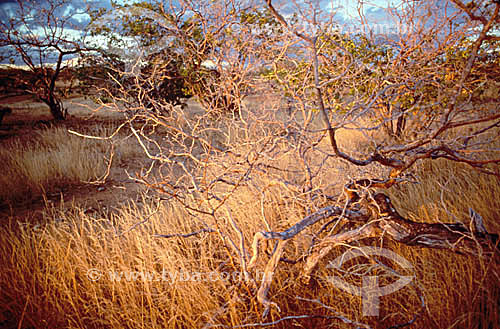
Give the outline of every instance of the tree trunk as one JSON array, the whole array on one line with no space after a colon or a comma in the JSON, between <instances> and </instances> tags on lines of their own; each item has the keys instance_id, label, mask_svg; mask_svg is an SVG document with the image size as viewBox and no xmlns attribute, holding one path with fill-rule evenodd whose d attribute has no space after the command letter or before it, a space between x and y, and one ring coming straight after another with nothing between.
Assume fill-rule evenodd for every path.
<instances>
[{"instance_id":1,"label":"tree trunk","mask_svg":"<svg viewBox=\"0 0 500 329\"><path fill-rule=\"evenodd\" d=\"M61 101L60 101L56 96L52 95L48 98L50 99L43 100L49 107L50 111L52 115L55 120L65 120L67 112L64 108Z\"/></svg>"}]
</instances>

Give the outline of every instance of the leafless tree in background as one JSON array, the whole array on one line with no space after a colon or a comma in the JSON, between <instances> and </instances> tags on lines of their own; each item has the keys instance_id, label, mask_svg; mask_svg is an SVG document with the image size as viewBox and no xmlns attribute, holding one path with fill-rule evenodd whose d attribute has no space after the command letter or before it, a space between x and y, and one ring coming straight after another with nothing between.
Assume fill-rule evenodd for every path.
<instances>
[{"instance_id":1,"label":"leafless tree in background","mask_svg":"<svg viewBox=\"0 0 500 329\"><path fill-rule=\"evenodd\" d=\"M0 53L3 58L20 58L32 73L34 77L23 82L26 86L26 90L34 95L48 106L53 117L57 120L65 119L66 112L56 89L56 83L61 73L66 67L63 60L69 59L69 56L79 54L84 50L78 36L71 35L71 30L76 28L72 24L72 20L79 14L85 13L71 8L70 1L62 0L48 0L43 2L18 0L15 4L16 10L13 15L5 13L4 20L0 21Z\"/></svg>"}]
</instances>

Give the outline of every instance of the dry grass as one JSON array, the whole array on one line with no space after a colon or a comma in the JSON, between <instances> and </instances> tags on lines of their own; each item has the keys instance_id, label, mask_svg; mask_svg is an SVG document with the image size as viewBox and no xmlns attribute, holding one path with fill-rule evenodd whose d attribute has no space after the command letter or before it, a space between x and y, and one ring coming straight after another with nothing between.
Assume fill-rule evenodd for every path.
<instances>
[{"instance_id":1,"label":"dry grass","mask_svg":"<svg viewBox=\"0 0 500 329\"><path fill-rule=\"evenodd\" d=\"M253 312L255 305L253 300L234 296L244 292L240 282L227 279L221 279L221 275L234 275L237 270L228 264L224 248L217 236L207 234L187 239L175 238L170 239L154 238L153 233L189 232L199 229L200 225L174 204L162 205L156 213L154 206L146 202L146 206L140 208L132 204L109 217L89 216L77 208L63 214L54 208L46 213L47 225L35 226L10 220L0 231L0 260L3 265L0 282L3 288L0 302L11 316L21 322L21 327L51 328L60 327L84 328L199 327L208 322L235 325L258 321ZM307 287L298 282L300 267L291 265L281 266L271 292L274 301L278 302L284 314L332 314L313 305L296 300L295 296L320 299L340 313L377 327L385 327L411 318L419 309L418 290L422 290L427 306L415 327L451 328L493 328L500 321L498 311L499 289L498 266L488 261L450 254L444 251L414 249L391 243L382 244L408 259L415 267L416 283L420 288L408 286L393 294L381 298L381 320L362 317L360 299L335 288L326 279L333 272L325 267L326 261L318 269L314 283ZM232 200L233 216L249 241L253 232L263 229L258 192L245 189ZM489 209L498 204L488 204L493 199L486 194L499 194L500 190L494 181L483 181L477 185L477 189L462 190L454 196L459 200L468 200L473 196L475 209L488 219ZM270 189L267 195L266 217L273 227L286 227L300 219L290 209L280 209L272 206L281 199L277 191ZM427 221L434 221L435 197L439 195L439 188L435 185L435 194L414 188L411 195L401 192L405 197L426 206L414 207L417 213L408 211L409 215ZM291 245L286 255L293 259L305 245L304 239ZM91 269L96 269L103 276L95 282L88 278ZM462 202L456 209L447 209L456 216L462 217L460 210L470 204ZM320 320L302 322L306 327L310 325L325 326L330 322ZM489 230L498 232L500 228L497 222L487 221ZM131 230L139 220L149 218L147 222ZM128 271L137 276L136 280L126 280ZM330 258L338 257L345 249L340 248ZM124 276L120 281L111 279L120 273ZM334 321L334 327L351 327ZM379 245L380 241L362 242ZM154 275L150 279L141 275ZM479 203L482 194L484 202Z\"/></svg>"},{"instance_id":2,"label":"dry grass","mask_svg":"<svg viewBox=\"0 0 500 329\"><path fill-rule=\"evenodd\" d=\"M96 180L106 173L111 147L108 142L99 140L82 138L69 133L65 127L57 127L55 128L39 130L33 138L28 141L15 140L7 143L0 151L0 157L3 162L3 172L0 176L0 204L30 200L41 196L46 193L51 192L59 188ZM137 155L141 152L138 144L127 140L122 140L116 143L113 165L119 165L128 159ZM108 136L114 127L90 128L89 133L99 136Z\"/></svg>"},{"instance_id":3,"label":"dry grass","mask_svg":"<svg viewBox=\"0 0 500 329\"><path fill-rule=\"evenodd\" d=\"M58 187L97 179L106 171L106 162L103 156L107 152L105 143L87 140L71 135L63 128L39 131L37 137L28 142L15 141L0 150L0 156L4 162L4 172L0 179L0 200L9 201L24 199L30 199L40 195L45 191L50 191Z\"/></svg>"},{"instance_id":4,"label":"dry grass","mask_svg":"<svg viewBox=\"0 0 500 329\"><path fill-rule=\"evenodd\" d=\"M189 215L175 202L163 203L159 206L145 198L141 204L131 203L108 215L88 214L74 205L71 211L64 211L65 207L46 209L43 224L26 223L14 218L6 218L0 230L0 286L1 324L14 328L194 328L208 323L232 326L262 321L257 315L262 308L252 297L248 297L247 284L239 278L239 267L231 265L219 235L206 233L190 238L157 238L153 235L196 231L202 227L198 219ZM380 318L363 317L360 299L334 287L327 279L331 274L338 274L327 268L328 261L341 255L346 249L341 246L320 264L310 285L306 286L299 281L301 265L280 264L269 296L281 307L281 315L274 309L269 320L277 320L280 316L305 314L336 315L316 304L298 300L297 296L320 300L337 312L376 328L385 328L411 319L420 309L419 293L424 295L426 308L414 324L414 328L496 328L500 322L499 309L500 292L499 265L489 260L451 254L445 251L410 248L386 241L366 240L361 245L382 245L407 259L414 267L414 283L381 299ZM421 165L415 174L421 177L422 184L409 184L390 192L402 214L415 220L429 222L458 220L468 224L467 211L470 206L484 217L489 231L499 233L500 185L496 179L478 175L464 166L442 162ZM57 129L27 145L13 145L0 156L9 160L6 184L15 177L15 182L0 192L32 193L58 184L92 179L103 172L105 164L101 160L108 147L92 141L82 140ZM286 229L302 218L305 205L287 201L290 195L277 185L263 179L241 189L227 202L233 217L244 234L247 246L255 232L265 230L264 217L273 230ZM350 328L354 326L337 321L317 318L283 322L274 327L317 327ZM287 247L286 258L296 258L306 249L312 230L308 230ZM323 182L342 181L352 173L337 170L327 171L319 180ZM233 240L237 240L224 214L214 219ZM345 132L345 145L356 146L357 134ZM123 154L134 154L134 149L123 144ZM360 285L358 278L349 276L350 283ZM260 261L257 269L263 271L264 260Z\"/></svg>"}]
</instances>

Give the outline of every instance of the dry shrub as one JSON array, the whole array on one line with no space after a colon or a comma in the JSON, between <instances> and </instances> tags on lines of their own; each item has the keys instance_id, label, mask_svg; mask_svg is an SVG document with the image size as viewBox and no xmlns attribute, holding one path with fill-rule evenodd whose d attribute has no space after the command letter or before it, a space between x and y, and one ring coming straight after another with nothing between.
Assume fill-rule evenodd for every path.
<instances>
[{"instance_id":1,"label":"dry shrub","mask_svg":"<svg viewBox=\"0 0 500 329\"><path fill-rule=\"evenodd\" d=\"M164 202L159 206L145 198L142 205L131 203L109 216L87 215L75 206L69 213L53 209L45 211L45 225L33 225L9 219L0 231L0 262L4 265L0 278L2 314L16 320L9 323L14 326L44 328L67 327L76 328L201 327L205 324L223 324L229 326L260 322L258 315L261 307L253 297L244 295L246 285L230 262L223 243L216 233L204 233L188 238L158 238L154 234L185 233L200 230L202 216L190 216L176 201ZM340 246L316 269L312 283L306 286L299 281L301 264L279 266L269 295L281 307L281 314L273 309L270 320L277 320L280 316L306 314L335 315L317 304L299 300L297 296L319 300L349 318L378 327L385 327L410 320L421 309L419 295L423 295L426 307L415 323L415 327L454 328L489 328L499 323L498 301L500 297L498 272L499 265L489 260L451 254L446 251L418 249L376 239L362 241L359 245L382 245L404 257L413 265L415 278L413 283L390 295L381 297L380 318L363 317L360 297L353 296L333 286L328 280L329 276L339 274L327 267L328 261L340 256L347 248ZM408 184L391 192L397 206L409 218L428 222L460 220L467 224L466 210L471 207L485 218L486 227L493 232L500 231L499 224L493 220L498 216L500 190L495 179L481 176L460 165L443 162L422 165L419 172L421 184ZM305 215L309 204L300 203L294 195L275 182L263 178L238 190L228 201L232 216L243 233L247 247L255 231L287 229ZM302 237L289 243L285 256L291 259L297 259L307 248L313 229L308 229ZM299 322L302 326L354 327L339 320L306 319ZM238 236L229 229L229 219L223 216L216 219L230 238L237 242ZM346 179L337 172L324 172L321 180ZM349 275L346 280L359 286L359 279ZM292 322L285 321L274 327L289 327ZM99 280L93 281L89 275L100 274ZM381 285L392 282L389 278L381 280ZM349 266L362 266L359 260ZM273 244L269 243L267 251L272 252ZM261 262L257 272L264 269Z\"/></svg>"}]
</instances>

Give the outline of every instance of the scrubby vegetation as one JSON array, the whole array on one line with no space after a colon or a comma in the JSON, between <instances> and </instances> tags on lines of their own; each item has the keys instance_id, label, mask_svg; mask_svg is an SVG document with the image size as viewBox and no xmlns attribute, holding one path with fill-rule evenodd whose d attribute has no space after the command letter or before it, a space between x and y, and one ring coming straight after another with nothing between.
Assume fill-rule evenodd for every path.
<instances>
[{"instance_id":1,"label":"scrubby vegetation","mask_svg":"<svg viewBox=\"0 0 500 329\"><path fill-rule=\"evenodd\" d=\"M37 100L4 98L12 112L4 118L1 129L0 224L0 325L9 328L241 328L245 327L422 328L496 328L500 322L499 210L500 206L500 113L498 109L498 27L500 4L496 2L402 2L398 8L388 8L385 13L406 29L378 34L360 32L352 33L334 24L337 14L313 1L279 5L270 0L263 3L224 1L181 2L141 2L91 12L90 32L108 40L109 49L96 47L74 72L83 88L62 106L70 112L64 120L48 120ZM389 293L382 293L380 287L397 286L403 279L405 283ZM359 22L368 31L372 25L362 17ZM126 51L127 44L132 38L136 44ZM361 251L352 260L352 251Z\"/></svg>"},{"instance_id":2,"label":"scrubby vegetation","mask_svg":"<svg viewBox=\"0 0 500 329\"><path fill-rule=\"evenodd\" d=\"M110 214L99 213L87 214L77 205L58 205L44 210L41 223L27 222L14 215L3 219L0 237L0 261L3 265L0 278L4 323L14 326L43 328L70 327L74 328L201 327L206 324L238 325L262 321L254 313L257 306L251 295L237 294L237 288L245 284L243 274L237 272L228 261L223 242L215 233L204 233L188 238L177 237L163 238L154 235L195 232L204 227L177 202L156 202L146 198L142 203L130 202ZM491 260L451 254L446 251L406 247L400 244L383 241L383 245L407 259L415 268L408 274L416 276L413 283L390 295L381 298L381 313L378 319L362 317L361 297L352 296L334 286L326 279L337 272L322 265L313 284L305 285L298 280L301 264L293 265L278 270L271 293L279 303L281 313L291 315L316 314L317 318L298 320L304 326L352 328L350 324L327 318L340 314L375 327L386 327L411 320L414 314L421 313L413 326L443 328L494 328L499 321L498 302L500 297L498 264ZM499 217L499 185L496 178L486 177L474 173L464 166L441 161L417 168L415 175L426 183L405 185L390 194L398 208L405 216L431 223L438 218L444 221L466 221L467 209L471 207L488 219ZM285 228L300 220L308 204L292 202L289 193L266 179L240 190L227 202L234 220L248 241L267 224L274 228ZM305 241L297 241L288 247L287 258L297 258L306 246ZM86 180L96 174L97 166L80 166L78 172ZM322 181L335 181L348 174L340 172L323 172ZM340 246L324 261L324 265L342 254L347 248ZM500 224L494 220L487 220L485 224L493 233L500 231ZM61 146L46 144L38 149L50 154ZM80 157L79 148L69 148L68 159ZM381 245L381 239L363 240L363 245ZM305 299L319 300L328 305L328 310ZM363 271L363 259L349 265ZM293 321L284 321L274 327L293 327ZM362 137L350 134L344 137L363 143ZM44 132L59 137L62 131L55 129ZM72 179L71 171L60 173L68 181ZM18 151L27 157L32 155L25 148ZM280 317L277 313L271 313L270 323ZM35 174L39 171L29 167L24 169ZM22 163L15 163L11 169L23 167ZM356 275L348 278L358 285ZM426 302L422 311L420 295ZM90 161L93 153L84 152Z\"/></svg>"}]
</instances>

